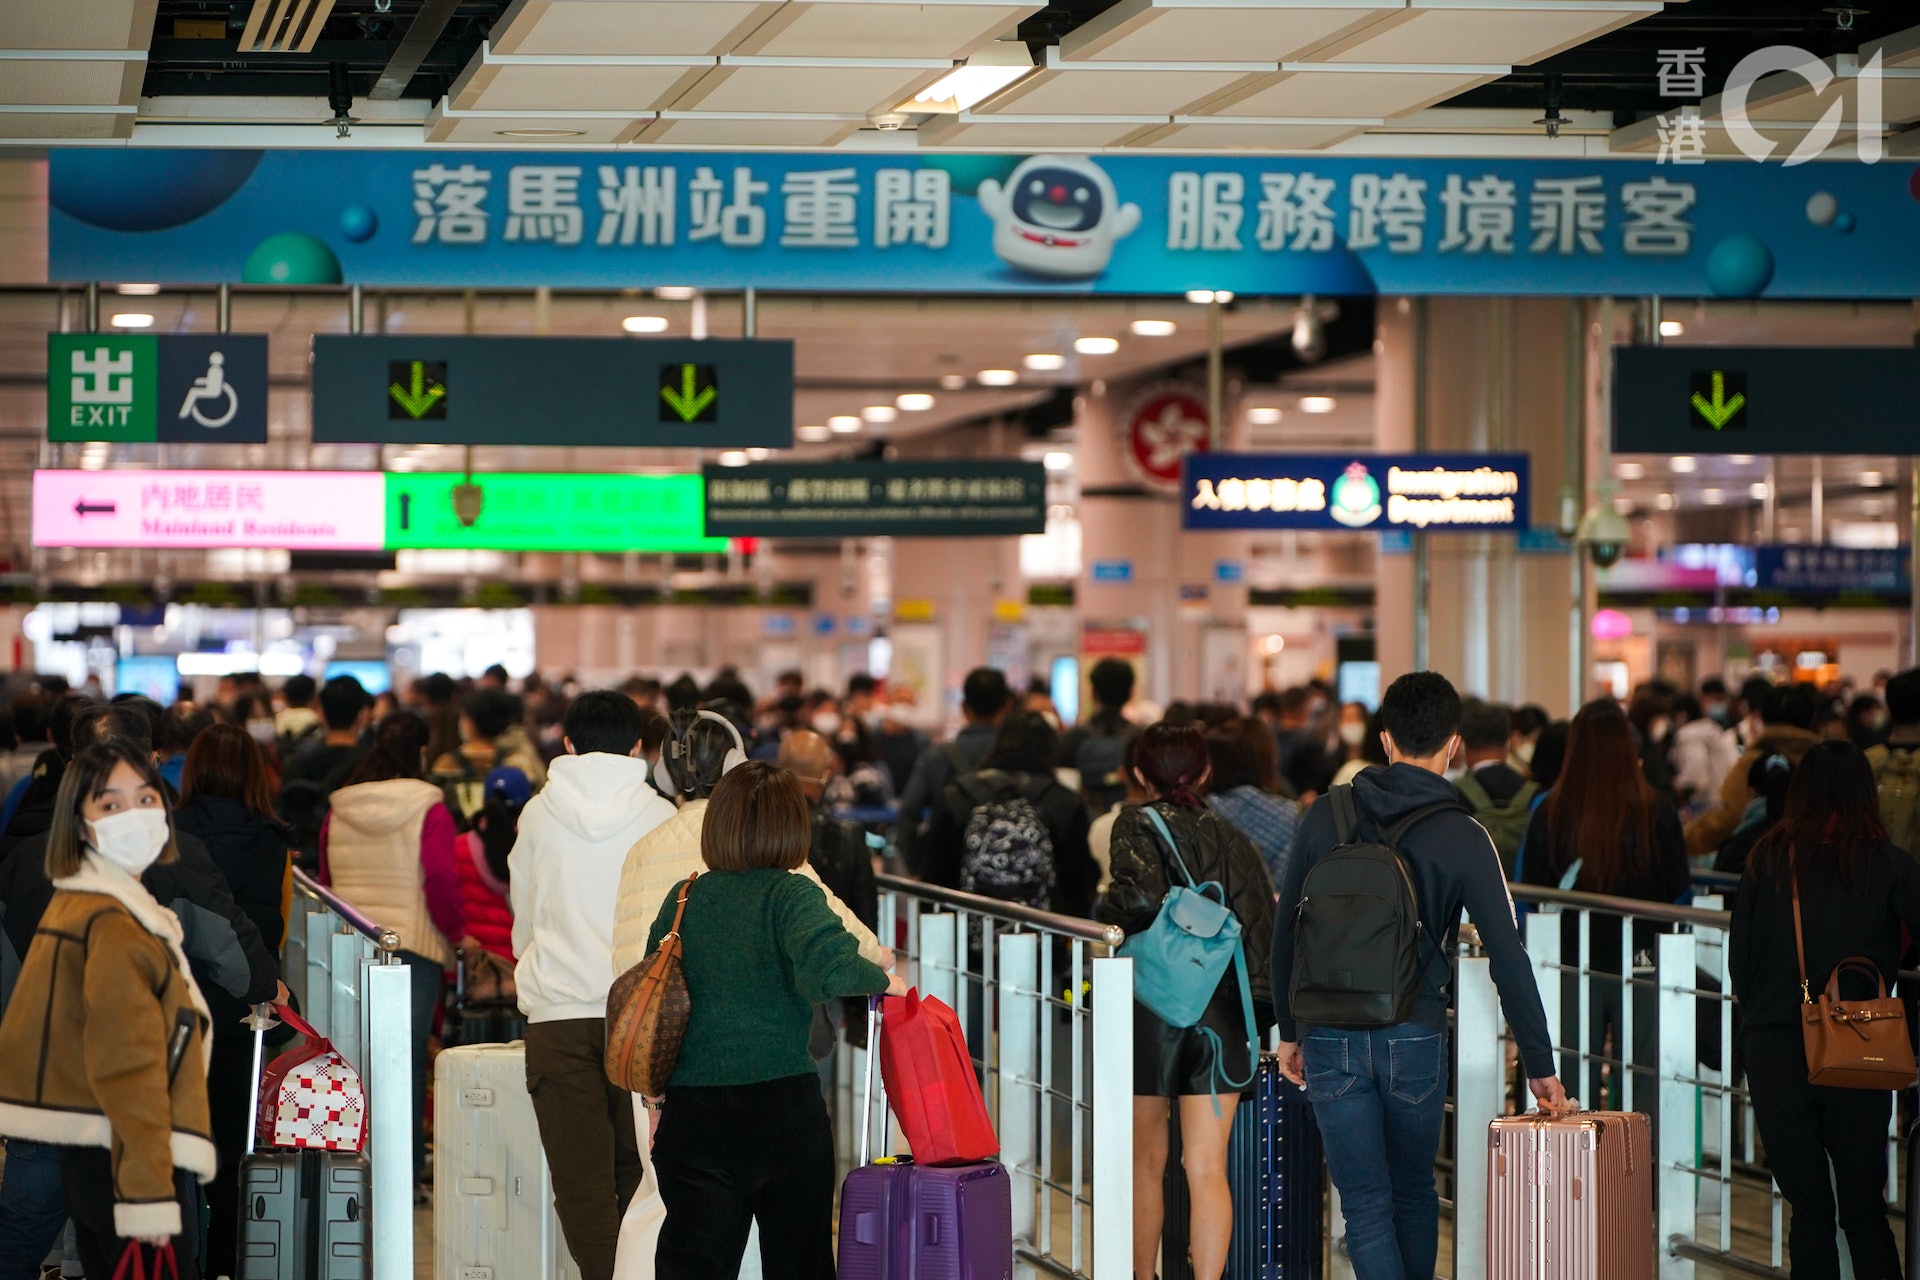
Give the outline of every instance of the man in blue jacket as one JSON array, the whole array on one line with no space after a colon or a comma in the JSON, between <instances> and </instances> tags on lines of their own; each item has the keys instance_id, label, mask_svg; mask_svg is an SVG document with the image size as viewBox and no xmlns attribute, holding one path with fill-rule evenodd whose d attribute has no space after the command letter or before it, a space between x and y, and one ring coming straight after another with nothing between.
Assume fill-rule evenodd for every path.
<instances>
[{"instance_id":1,"label":"man in blue jacket","mask_svg":"<svg viewBox=\"0 0 1920 1280\"><path fill-rule=\"evenodd\" d=\"M1381 699L1380 714L1389 768L1364 771L1353 783L1360 841L1379 840L1400 819L1438 803L1458 806L1423 819L1405 833L1397 847L1413 882L1422 928L1419 989L1408 1021L1384 1029L1348 1030L1297 1023L1288 1004L1294 969L1294 928L1307 874L1338 842L1330 795L1315 801L1302 820L1277 908L1271 964L1280 1035L1280 1071L1308 1091L1345 1216L1347 1245L1357 1280L1429 1280L1438 1251L1438 1201L1433 1174L1444 1118L1448 1056L1446 1029L1451 968L1437 944L1457 927L1464 907L1476 925L1535 1097L1548 1109L1565 1109L1568 1100L1556 1073L1551 1038L1494 846L1444 776L1460 745L1461 699L1446 677L1422 671L1399 677Z\"/></svg>"}]
</instances>

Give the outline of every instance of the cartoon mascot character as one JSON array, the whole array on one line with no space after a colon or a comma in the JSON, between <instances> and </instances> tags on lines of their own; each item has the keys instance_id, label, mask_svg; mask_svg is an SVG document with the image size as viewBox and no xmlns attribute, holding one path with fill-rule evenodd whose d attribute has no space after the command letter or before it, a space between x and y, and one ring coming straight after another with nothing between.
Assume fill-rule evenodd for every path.
<instances>
[{"instance_id":1,"label":"cartoon mascot character","mask_svg":"<svg viewBox=\"0 0 1920 1280\"><path fill-rule=\"evenodd\" d=\"M1138 228L1141 216L1138 205L1120 202L1110 177L1086 156L1035 156L1022 161L1003 186L992 178L979 183L977 197L981 207L995 222L994 251L1013 268L1032 274L1063 279L1084 279L1099 276L1110 263L1115 244Z\"/></svg>"}]
</instances>

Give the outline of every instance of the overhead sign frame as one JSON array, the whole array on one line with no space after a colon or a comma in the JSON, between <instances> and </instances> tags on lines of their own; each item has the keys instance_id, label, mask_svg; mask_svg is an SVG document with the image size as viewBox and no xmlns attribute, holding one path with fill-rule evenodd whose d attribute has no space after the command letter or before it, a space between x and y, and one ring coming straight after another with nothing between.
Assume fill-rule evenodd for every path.
<instances>
[{"instance_id":1,"label":"overhead sign frame","mask_svg":"<svg viewBox=\"0 0 1920 1280\"><path fill-rule=\"evenodd\" d=\"M708 466L704 471L707 534L722 536L806 537L892 536L913 537L998 536L1044 532L1046 508L1046 473L1042 463L1007 459L965 459L752 464L741 467Z\"/></svg>"},{"instance_id":2,"label":"overhead sign frame","mask_svg":"<svg viewBox=\"0 0 1920 1280\"><path fill-rule=\"evenodd\" d=\"M1920 431L1920 350L1912 347L1742 347L1663 345L1616 347L1613 352L1613 448L1620 453L1688 454L1911 454Z\"/></svg>"},{"instance_id":3,"label":"overhead sign frame","mask_svg":"<svg viewBox=\"0 0 1920 1280\"><path fill-rule=\"evenodd\" d=\"M1529 458L1523 454L1441 453L1336 455L1191 453L1184 459L1181 493L1183 527L1189 530L1308 529L1360 531L1517 532L1529 526Z\"/></svg>"}]
</instances>

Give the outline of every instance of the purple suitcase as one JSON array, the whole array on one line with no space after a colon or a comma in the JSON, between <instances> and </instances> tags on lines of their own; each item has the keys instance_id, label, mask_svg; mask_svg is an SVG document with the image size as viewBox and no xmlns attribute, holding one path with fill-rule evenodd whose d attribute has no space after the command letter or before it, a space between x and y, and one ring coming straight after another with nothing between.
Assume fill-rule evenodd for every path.
<instances>
[{"instance_id":1,"label":"purple suitcase","mask_svg":"<svg viewBox=\"0 0 1920 1280\"><path fill-rule=\"evenodd\" d=\"M861 1134L861 1166L848 1175L841 1194L837 1273L840 1280L1009 1280L1013 1269L1011 1180L1004 1166L994 1161L951 1167L919 1166L905 1156L868 1162L879 1022L877 1001L869 1003L868 1070Z\"/></svg>"}]
</instances>

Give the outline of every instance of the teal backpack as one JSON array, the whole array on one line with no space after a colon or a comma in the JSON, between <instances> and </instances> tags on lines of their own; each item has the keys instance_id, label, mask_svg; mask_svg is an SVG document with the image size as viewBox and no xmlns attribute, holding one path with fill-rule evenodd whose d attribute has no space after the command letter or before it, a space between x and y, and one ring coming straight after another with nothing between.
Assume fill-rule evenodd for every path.
<instances>
[{"instance_id":1,"label":"teal backpack","mask_svg":"<svg viewBox=\"0 0 1920 1280\"><path fill-rule=\"evenodd\" d=\"M1162 816L1150 804L1142 808L1166 845L1186 884L1172 884L1151 927L1126 939L1118 953L1133 961L1134 998L1172 1028L1191 1028L1200 1022L1229 964L1235 968L1253 1064L1258 1060L1257 1032L1240 923L1226 903L1226 892L1218 882L1195 883ZM1221 1039L1211 1028L1201 1027L1201 1033L1213 1049L1215 1080L1236 1091L1250 1086L1253 1075L1237 1081L1224 1071Z\"/></svg>"}]
</instances>

